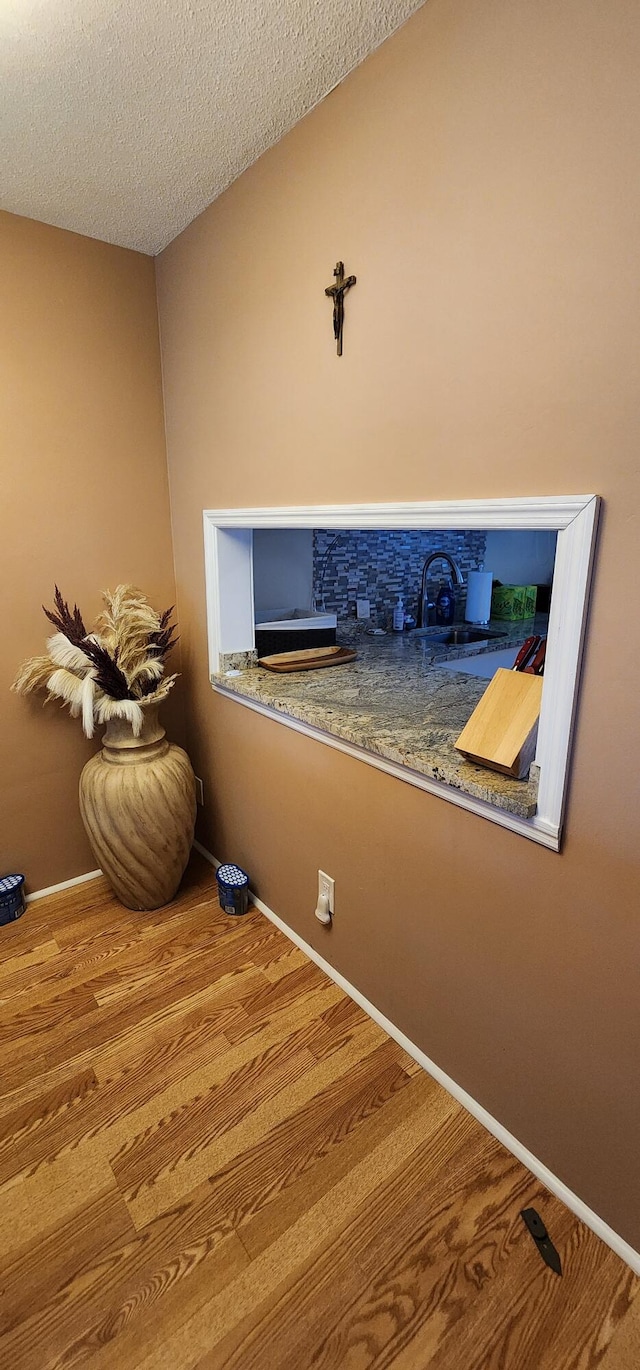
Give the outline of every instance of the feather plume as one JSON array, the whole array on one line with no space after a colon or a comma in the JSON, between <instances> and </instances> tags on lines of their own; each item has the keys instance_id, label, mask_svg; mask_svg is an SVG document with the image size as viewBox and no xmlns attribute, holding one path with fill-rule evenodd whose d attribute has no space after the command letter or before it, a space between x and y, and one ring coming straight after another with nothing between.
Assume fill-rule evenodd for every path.
<instances>
[{"instance_id":1,"label":"feather plume","mask_svg":"<svg viewBox=\"0 0 640 1370\"><path fill-rule=\"evenodd\" d=\"M47 649L54 664L63 667L83 676L91 669L91 661L84 650L70 641L63 633L59 632L47 639Z\"/></svg>"},{"instance_id":2,"label":"feather plume","mask_svg":"<svg viewBox=\"0 0 640 1370\"><path fill-rule=\"evenodd\" d=\"M71 672L63 668L58 668L50 674L46 687L49 693L72 705L77 704L81 709L82 703L82 680Z\"/></svg>"},{"instance_id":3,"label":"feather plume","mask_svg":"<svg viewBox=\"0 0 640 1370\"><path fill-rule=\"evenodd\" d=\"M86 676L82 682L81 694L82 700L82 716L83 730L87 738L92 738L94 734L95 687L95 682L92 672Z\"/></svg>"},{"instance_id":4,"label":"feather plume","mask_svg":"<svg viewBox=\"0 0 640 1370\"><path fill-rule=\"evenodd\" d=\"M21 666L11 687L14 692L21 694L28 694L35 690L46 688L47 682L51 674L53 664L50 657L45 655L32 658L27 661Z\"/></svg>"},{"instance_id":5,"label":"feather plume","mask_svg":"<svg viewBox=\"0 0 640 1370\"><path fill-rule=\"evenodd\" d=\"M142 730L144 719L143 710L138 702L128 699L117 700L102 696L97 707L97 718L100 723L105 723L114 718L128 719L131 723L134 737L138 737Z\"/></svg>"}]
</instances>

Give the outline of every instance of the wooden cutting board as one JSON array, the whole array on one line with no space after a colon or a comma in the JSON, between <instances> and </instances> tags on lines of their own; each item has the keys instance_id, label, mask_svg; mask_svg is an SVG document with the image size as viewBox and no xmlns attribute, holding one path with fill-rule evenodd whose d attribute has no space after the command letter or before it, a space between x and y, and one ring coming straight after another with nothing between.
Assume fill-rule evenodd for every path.
<instances>
[{"instance_id":1,"label":"wooden cutting board","mask_svg":"<svg viewBox=\"0 0 640 1370\"><path fill-rule=\"evenodd\" d=\"M270 671L277 673L289 673L324 668L347 663L354 660L357 655L355 650L338 646L317 647L288 652L275 654L260 658L258 664Z\"/></svg>"},{"instance_id":2,"label":"wooden cutting board","mask_svg":"<svg viewBox=\"0 0 640 1370\"><path fill-rule=\"evenodd\" d=\"M543 677L499 668L454 745L472 761L519 779L526 775L534 758L543 684Z\"/></svg>"}]
</instances>

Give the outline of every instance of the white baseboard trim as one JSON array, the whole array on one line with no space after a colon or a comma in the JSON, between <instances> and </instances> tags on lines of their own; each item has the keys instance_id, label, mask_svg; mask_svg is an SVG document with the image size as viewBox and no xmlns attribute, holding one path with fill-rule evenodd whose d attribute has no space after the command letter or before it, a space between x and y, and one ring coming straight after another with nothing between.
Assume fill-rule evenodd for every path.
<instances>
[{"instance_id":1,"label":"white baseboard trim","mask_svg":"<svg viewBox=\"0 0 640 1370\"><path fill-rule=\"evenodd\" d=\"M195 850L197 851L217 870L220 864L221 864L199 840L194 838L192 845Z\"/></svg>"},{"instance_id":2,"label":"white baseboard trim","mask_svg":"<svg viewBox=\"0 0 640 1370\"><path fill-rule=\"evenodd\" d=\"M102 875L101 868L73 878L33 892L25 896L28 903L78 885L92 880Z\"/></svg>"},{"instance_id":3,"label":"white baseboard trim","mask_svg":"<svg viewBox=\"0 0 640 1370\"><path fill-rule=\"evenodd\" d=\"M529 1170L636 1273L640 1276L640 1253L632 1247L591 1209L478 1102L450 1077L368 1000L310 945L255 895L251 894L251 902L352 999L429 1074L448 1092L489 1132ZM195 848L216 870L220 863L199 841L194 841Z\"/></svg>"}]
</instances>

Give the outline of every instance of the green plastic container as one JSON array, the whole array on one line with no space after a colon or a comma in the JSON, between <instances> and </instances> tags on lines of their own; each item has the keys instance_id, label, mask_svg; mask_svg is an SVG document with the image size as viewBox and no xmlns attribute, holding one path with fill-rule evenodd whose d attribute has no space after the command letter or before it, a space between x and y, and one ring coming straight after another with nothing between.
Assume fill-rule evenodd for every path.
<instances>
[{"instance_id":1,"label":"green plastic container","mask_svg":"<svg viewBox=\"0 0 640 1370\"><path fill-rule=\"evenodd\" d=\"M526 620L534 617L536 608L537 590L537 585L502 585L493 587L491 607L491 618L506 621Z\"/></svg>"}]
</instances>

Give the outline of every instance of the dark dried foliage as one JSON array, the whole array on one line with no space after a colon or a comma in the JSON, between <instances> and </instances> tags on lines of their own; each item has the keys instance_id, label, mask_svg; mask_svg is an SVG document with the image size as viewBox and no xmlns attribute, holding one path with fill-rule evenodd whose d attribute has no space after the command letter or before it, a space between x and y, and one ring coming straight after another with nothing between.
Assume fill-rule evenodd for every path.
<instances>
[{"instance_id":1,"label":"dark dried foliage","mask_svg":"<svg viewBox=\"0 0 640 1370\"><path fill-rule=\"evenodd\" d=\"M176 644L178 637L174 635L176 627L169 622L175 606L171 606L161 614L159 629L149 635L148 646L149 655L155 658L164 658Z\"/></svg>"},{"instance_id":2,"label":"dark dried foliage","mask_svg":"<svg viewBox=\"0 0 640 1370\"><path fill-rule=\"evenodd\" d=\"M158 686L159 682L157 678L148 677L145 679L138 679L135 686L138 698L142 699L153 693Z\"/></svg>"},{"instance_id":3,"label":"dark dried foliage","mask_svg":"<svg viewBox=\"0 0 640 1370\"><path fill-rule=\"evenodd\" d=\"M82 649L93 663L96 673L95 677L96 683L103 692L115 700L136 699L129 687L125 676L118 664L118 652L116 648L113 658L106 649L93 641L87 641L82 644Z\"/></svg>"},{"instance_id":4,"label":"dark dried foliage","mask_svg":"<svg viewBox=\"0 0 640 1370\"><path fill-rule=\"evenodd\" d=\"M78 606L74 605L73 613L70 611L68 603L64 600L58 587L56 584L54 596L55 607L56 611L50 611L43 605L43 610L46 616L56 629L65 635L72 645L84 647L84 640L86 636L86 629Z\"/></svg>"}]
</instances>

